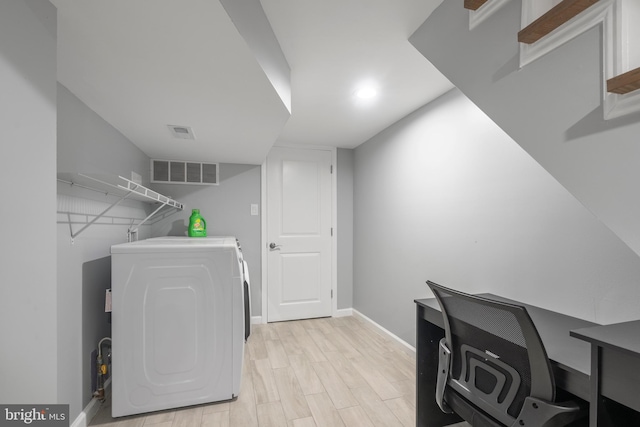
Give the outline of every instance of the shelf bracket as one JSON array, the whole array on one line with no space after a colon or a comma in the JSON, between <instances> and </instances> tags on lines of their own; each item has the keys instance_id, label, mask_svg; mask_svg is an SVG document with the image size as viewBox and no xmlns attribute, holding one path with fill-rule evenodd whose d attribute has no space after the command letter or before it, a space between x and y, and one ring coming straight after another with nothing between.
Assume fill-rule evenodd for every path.
<instances>
[{"instance_id":1,"label":"shelf bracket","mask_svg":"<svg viewBox=\"0 0 640 427\"><path fill-rule=\"evenodd\" d=\"M128 233L128 242L132 242L132 236L133 234L137 234L139 227L141 226L158 212L163 208L169 204L165 202L163 202L159 207L150 214L134 227L133 225L129 228Z\"/></svg>"},{"instance_id":2,"label":"shelf bracket","mask_svg":"<svg viewBox=\"0 0 640 427\"><path fill-rule=\"evenodd\" d=\"M108 207L80 229L74 233L71 234L71 243L73 244L76 237L86 229L93 224L113 208L118 205L132 194L132 190L127 193L114 203ZM71 230L71 224L70 227Z\"/></svg>"}]
</instances>

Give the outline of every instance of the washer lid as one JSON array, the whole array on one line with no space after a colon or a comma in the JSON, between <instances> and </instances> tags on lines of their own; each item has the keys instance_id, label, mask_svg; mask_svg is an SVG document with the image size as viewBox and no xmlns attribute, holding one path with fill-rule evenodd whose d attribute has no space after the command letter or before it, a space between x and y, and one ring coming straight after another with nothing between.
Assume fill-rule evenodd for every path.
<instances>
[{"instance_id":1,"label":"washer lid","mask_svg":"<svg viewBox=\"0 0 640 427\"><path fill-rule=\"evenodd\" d=\"M151 253L190 252L201 252L225 250L231 250L236 251L236 241L234 237L198 237L194 238L186 237L178 237L167 236L126 243L119 244L111 246L111 254L128 253Z\"/></svg>"}]
</instances>

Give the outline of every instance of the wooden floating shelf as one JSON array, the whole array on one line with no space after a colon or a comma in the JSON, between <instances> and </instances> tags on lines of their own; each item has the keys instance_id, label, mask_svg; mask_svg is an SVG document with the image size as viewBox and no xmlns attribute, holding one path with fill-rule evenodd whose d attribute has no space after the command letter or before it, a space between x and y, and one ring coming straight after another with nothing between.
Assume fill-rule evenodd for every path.
<instances>
[{"instance_id":1,"label":"wooden floating shelf","mask_svg":"<svg viewBox=\"0 0 640 427\"><path fill-rule=\"evenodd\" d=\"M476 10L486 3L489 0L464 0L464 8L472 10Z\"/></svg>"},{"instance_id":2,"label":"wooden floating shelf","mask_svg":"<svg viewBox=\"0 0 640 427\"><path fill-rule=\"evenodd\" d=\"M611 93L624 94L640 89L640 67L610 79L607 82L607 91Z\"/></svg>"},{"instance_id":3,"label":"wooden floating shelf","mask_svg":"<svg viewBox=\"0 0 640 427\"><path fill-rule=\"evenodd\" d=\"M523 29L518 34L518 41L522 43L530 44L534 43L551 32L599 1L600 0L563 0L539 18Z\"/></svg>"}]
</instances>

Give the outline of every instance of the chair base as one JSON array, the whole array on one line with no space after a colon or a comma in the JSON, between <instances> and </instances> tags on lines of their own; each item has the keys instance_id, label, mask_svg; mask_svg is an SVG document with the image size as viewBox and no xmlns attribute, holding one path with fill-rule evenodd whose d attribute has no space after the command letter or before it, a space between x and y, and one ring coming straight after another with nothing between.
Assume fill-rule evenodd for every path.
<instances>
[{"instance_id":1,"label":"chair base","mask_svg":"<svg viewBox=\"0 0 640 427\"><path fill-rule=\"evenodd\" d=\"M573 424L576 420L585 419L588 412L586 408L579 405L573 401L562 403L551 403L528 397L518 418L511 427L520 427L519 420L523 420L526 426L547 427L557 427L579 425L579 423ZM445 401L447 405L454 412L474 427L505 427L503 424L475 408L475 406L462 396L455 392L448 389L445 393ZM533 408L535 404L538 408Z\"/></svg>"},{"instance_id":2,"label":"chair base","mask_svg":"<svg viewBox=\"0 0 640 427\"><path fill-rule=\"evenodd\" d=\"M447 405L458 415L474 427L504 427L504 425L476 409L470 402L460 395L458 393L447 390L445 394L445 400Z\"/></svg>"}]
</instances>

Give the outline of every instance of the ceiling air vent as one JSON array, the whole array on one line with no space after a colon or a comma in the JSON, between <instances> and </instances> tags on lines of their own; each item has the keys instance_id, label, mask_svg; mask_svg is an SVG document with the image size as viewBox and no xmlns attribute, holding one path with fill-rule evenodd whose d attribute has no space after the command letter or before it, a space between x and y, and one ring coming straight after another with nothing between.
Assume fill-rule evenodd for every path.
<instances>
[{"instance_id":1,"label":"ceiling air vent","mask_svg":"<svg viewBox=\"0 0 640 427\"><path fill-rule=\"evenodd\" d=\"M195 140L195 138L193 132L193 131L190 127L184 126L167 125L167 126L171 132L174 138Z\"/></svg>"},{"instance_id":2,"label":"ceiling air vent","mask_svg":"<svg viewBox=\"0 0 640 427\"><path fill-rule=\"evenodd\" d=\"M218 185L219 181L219 164L215 163L206 163L151 159L151 183L158 183L189 184L206 185Z\"/></svg>"}]
</instances>

